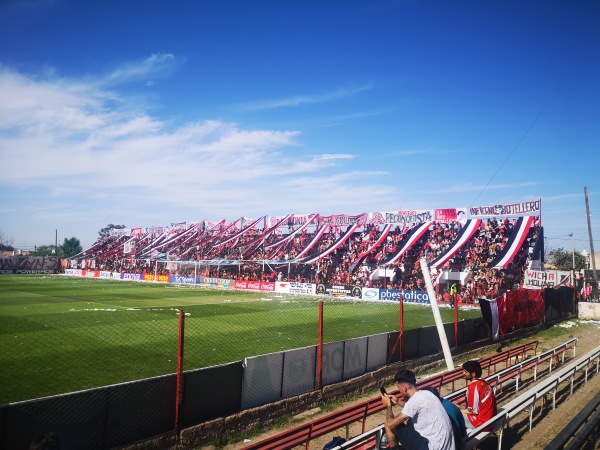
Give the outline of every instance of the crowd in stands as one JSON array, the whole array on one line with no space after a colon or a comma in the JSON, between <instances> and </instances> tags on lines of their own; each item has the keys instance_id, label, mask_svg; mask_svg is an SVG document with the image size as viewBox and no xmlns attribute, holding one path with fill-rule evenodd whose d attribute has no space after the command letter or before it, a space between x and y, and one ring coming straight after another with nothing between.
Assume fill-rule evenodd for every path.
<instances>
[{"instance_id":1,"label":"crowd in stands","mask_svg":"<svg viewBox=\"0 0 600 450\"><path fill-rule=\"evenodd\" d=\"M388 231L384 225L368 224L349 235L351 228L328 227L324 230L306 227L294 234L294 230L275 230L268 235L261 229L254 226L241 230L231 225L224 230L203 230L199 228L158 233L148 233L135 236L115 235L93 246L71 263L71 267L92 268L105 271L189 275L193 274L234 279L274 281L292 281L322 284L367 286L395 289L424 290L425 286L419 260L424 257L429 264L446 253L456 240L463 226L459 221L435 222L410 246L405 245L417 225L396 226ZM468 281L457 289L458 298L468 303L481 296L492 297L513 289L521 283L530 257L530 252L539 235L540 223L536 219L519 251L506 269L492 269L491 264L511 239L518 219L491 219L481 221L480 227L466 244L459 249L441 270L469 272ZM387 277L382 277L376 271L385 265ZM440 288L440 300L447 299L447 292ZM383 238L384 228L388 234ZM309 264L303 262L315 259Z\"/></svg>"}]
</instances>

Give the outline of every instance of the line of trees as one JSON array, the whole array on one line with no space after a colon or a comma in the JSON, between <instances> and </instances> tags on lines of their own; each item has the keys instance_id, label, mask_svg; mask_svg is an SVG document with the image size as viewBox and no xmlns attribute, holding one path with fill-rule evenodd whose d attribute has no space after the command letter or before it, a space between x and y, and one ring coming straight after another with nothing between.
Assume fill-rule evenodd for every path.
<instances>
[{"instance_id":1,"label":"line of trees","mask_svg":"<svg viewBox=\"0 0 600 450\"><path fill-rule=\"evenodd\" d=\"M38 246L29 254L33 256L57 256L61 258L69 258L81 252L83 249L81 245L80 240L75 237L65 238L62 244L57 246L52 244ZM9 236L0 229L0 251L13 251L16 249L13 246L14 238ZM111 235L113 230L125 229L126 225L120 225L108 224L107 226L98 231L99 236L97 242L99 242Z\"/></svg>"},{"instance_id":2,"label":"line of trees","mask_svg":"<svg viewBox=\"0 0 600 450\"><path fill-rule=\"evenodd\" d=\"M58 246L58 248L54 245L43 245L36 248L35 251L31 252L31 256L50 256L55 255L61 258L68 258L73 256L79 253L83 250L79 239L72 237L70 238L65 238L62 244Z\"/></svg>"},{"instance_id":3,"label":"line of trees","mask_svg":"<svg viewBox=\"0 0 600 450\"><path fill-rule=\"evenodd\" d=\"M61 258L69 258L79 253L83 250L79 239L73 237L69 238L65 238L62 244L58 246L52 245L43 245L38 247L30 254L33 256L47 256L56 255ZM119 225L109 224L106 226L99 230L97 242L99 242L110 236L113 230L125 229L126 225Z\"/></svg>"}]
</instances>

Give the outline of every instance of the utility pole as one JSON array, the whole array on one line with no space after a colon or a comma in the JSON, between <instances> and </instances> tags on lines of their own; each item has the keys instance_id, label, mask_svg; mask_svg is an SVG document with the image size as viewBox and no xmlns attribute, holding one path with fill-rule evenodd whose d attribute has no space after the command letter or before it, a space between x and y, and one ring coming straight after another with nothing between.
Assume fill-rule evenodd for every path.
<instances>
[{"instance_id":1,"label":"utility pole","mask_svg":"<svg viewBox=\"0 0 600 450\"><path fill-rule=\"evenodd\" d=\"M572 283L575 288L576 288L575 269L575 265L574 246L574 234L572 233L568 235L570 236L572 240L572 270L573 278Z\"/></svg>"},{"instance_id":2,"label":"utility pole","mask_svg":"<svg viewBox=\"0 0 600 450\"><path fill-rule=\"evenodd\" d=\"M594 292L594 298L597 294L597 289L598 283L596 271L595 255L594 250L590 218L589 207L589 203L587 189L585 185L584 190L586 209L587 223L590 243L590 247L592 267L594 281L594 285L596 292Z\"/></svg>"}]
</instances>

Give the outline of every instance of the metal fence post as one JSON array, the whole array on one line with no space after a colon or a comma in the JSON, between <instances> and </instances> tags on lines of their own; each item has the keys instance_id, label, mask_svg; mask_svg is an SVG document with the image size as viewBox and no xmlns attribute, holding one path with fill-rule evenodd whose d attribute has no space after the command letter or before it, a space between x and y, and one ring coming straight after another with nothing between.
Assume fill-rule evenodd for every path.
<instances>
[{"instance_id":1,"label":"metal fence post","mask_svg":"<svg viewBox=\"0 0 600 450\"><path fill-rule=\"evenodd\" d=\"M182 378L184 354L184 342L185 314L183 310L180 310L179 315L179 324L178 347L178 351L176 381L175 416L175 429L179 429L179 418L182 402L183 382Z\"/></svg>"},{"instance_id":2,"label":"metal fence post","mask_svg":"<svg viewBox=\"0 0 600 450\"><path fill-rule=\"evenodd\" d=\"M317 388L321 389L322 385L322 374L323 366L322 368L323 356L323 302L321 299L319 302L319 309L318 332L317 359Z\"/></svg>"},{"instance_id":3,"label":"metal fence post","mask_svg":"<svg viewBox=\"0 0 600 450\"><path fill-rule=\"evenodd\" d=\"M458 296L455 292L453 295L454 311L454 329L455 347L459 347L458 334Z\"/></svg>"},{"instance_id":4,"label":"metal fence post","mask_svg":"<svg viewBox=\"0 0 600 450\"><path fill-rule=\"evenodd\" d=\"M403 361L405 360L404 355L404 347L403 338L404 330L403 309L403 295L400 295L399 300L399 315L400 327L399 331L400 343L400 360Z\"/></svg>"}]
</instances>

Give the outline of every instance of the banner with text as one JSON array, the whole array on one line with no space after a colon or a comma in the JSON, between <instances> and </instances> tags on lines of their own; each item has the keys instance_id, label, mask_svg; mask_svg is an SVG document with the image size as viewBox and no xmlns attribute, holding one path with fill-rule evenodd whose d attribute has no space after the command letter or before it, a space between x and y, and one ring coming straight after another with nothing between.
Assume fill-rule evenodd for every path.
<instances>
[{"instance_id":1,"label":"banner with text","mask_svg":"<svg viewBox=\"0 0 600 450\"><path fill-rule=\"evenodd\" d=\"M556 270L546 271L526 270L523 283L523 287L527 289L534 289L553 288L562 285L566 285L571 283L571 272L567 271L560 271Z\"/></svg>"},{"instance_id":2,"label":"banner with text","mask_svg":"<svg viewBox=\"0 0 600 450\"><path fill-rule=\"evenodd\" d=\"M250 281L236 280L233 285L236 289L240 289L256 291L267 292L275 292L275 282Z\"/></svg>"},{"instance_id":3,"label":"banner with text","mask_svg":"<svg viewBox=\"0 0 600 450\"><path fill-rule=\"evenodd\" d=\"M379 289L379 300L388 301L392 301L399 302L401 296L404 303L409 303L430 304L428 293L424 291L400 290L394 289Z\"/></svg>"},{"instance_id":4,"label":"banner with text","mask_svg":"<svg viewBox=\"0 0 600 450\"><path fill-rule=\"evenodd\" d=\"M484 217L511 216L518 216L539 214L541 210L541 199L539 200L510 204L503 204L490 206L470 207L469 210L469 215L471 218Z\"/></svg>"},{"instance_id":5,"label":"banner with text","mask_svg":"<svg viewBox=\"0 0 600 450\"><path fill-rule=\"evenodd\" d=\"M373 212L370 215L368 223L371 224L386 224L409 225L419 224L435 220L434 219L436 213L432 210L401 210L397 211Z\"/></svg>"},{"instance_id":6,"label":"banner with text","mask_svg":"<svg viewBox=\"0 0 600 450\"><path fill-rule=\"evenodd\" d=\"M59 267L59 258L55 256L2 256L0 259L0 272L5 273L29 274L42 273L56 273Z\"/></svg>"},{"instance_id":7,"label":"banner with text","mask_svg":"<svg viewBox=\"0 0 600 450\"><path fill-rule=\"evenodd\" d=\"M314 295L316 292L316 285L312 283L292 282L275 282L275 292L283 293L296 294Z\"/></svg>"},{"instance_id":8,"label":"banner with text","mask_svg":"<svg viewBox=\"0 0 600 450\"><path fill-rule=\"evenodd\" d=\"M320 284L316 286L316 294L321 295L327 295L336 297L340 296L347 297L354 297L361 298L362 294L362 288L359 286L348 286L338 285Z\"/></svg>"}]
</instances>

